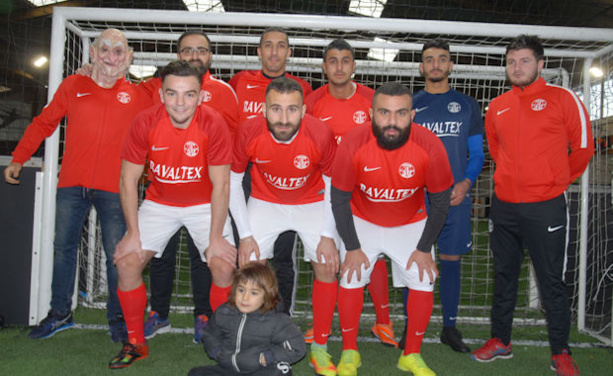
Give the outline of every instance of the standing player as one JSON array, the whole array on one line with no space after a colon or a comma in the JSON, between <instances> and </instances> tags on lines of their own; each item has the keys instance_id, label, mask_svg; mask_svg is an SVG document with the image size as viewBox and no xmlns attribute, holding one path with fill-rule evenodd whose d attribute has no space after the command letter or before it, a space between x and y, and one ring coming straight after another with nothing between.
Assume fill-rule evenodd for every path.
<instances>
[{"instance_id":1,"label":"standing player","mask_svg":"<svg viewBox=\"0 0 613 376\"><path fill-rule=\"evenodd\" d=\"M227 84L211 75L209 70L212 59L210 39L202 30L189 30L182 34L177 41L177 58L188 62L203 73L201 88L204 94L203 105L207 105L219 112L224 118L232 134L237 129L239 115L237 97L232 88ZM172 291L172 283L175 273L175 267L176 253L180 232L176 233L169 242L161 258L153 258L150 267L151 310L145 324L145 338L151 338L158 333L166 332L170 330L169 310ZM201 256L191 237L187 231L187 247L191 263L191 277L194 305L194 332L193 341L198 344L201 340L204 327L212 312L209 300L209 293L211 282L211 275L207 264L201 260ZM160 103L159 89L163 86L160 78L153 78L139 85L145 89L152 97L155 103Z\"/></svg>"},{"instance_id":2,"label":"standing player","mask_svg":"<svg viewBox=\"0 0 613 376\"><path fill-rule=\"evenodd\" d=\"M61 120L66 116L67 122L64 149L57 190L54 246L54 259L51 308L47 317L29 333L31 339L49 338L57 332L74 326L71 308L76 276L77 251L84 221L91 207L96 208L100 221L102 239L107 261L107 279L109 294L107 305L107 317L113 342L120 342L126 339L125 325L116 293L117 275L112 262L116 244L125 231L125 223L121 210L118 192L120 169L120 152L123 141L136 114L151 104L150 100L125 79L125 73L131 61L132 53L123 34L117 29L107 29L101 33L91 46L90 51L93 67L91 77L72 75L66 78L58 88L52 100L32 122L13 153L13 159L4 172L5 181L12 184L19 184L18 178L23 165L34 153L45 138L53 134Z\"/></svg>"},{"instance_id":3,"label":"standing player","mask_svg":"<svg viewBox=\"0 0 613 376\"><path fill-rule=\"evenodd\" d=\"M300 84L305 98L312 92L311 86L305 81L286 72L286 62L291 54L288 36L285 31L279 28L268 28L262 34L257 52L262 64L262 69L258 71L242 71L233 76L229 83L235 89L239 102L240 122L256 117L262 112L265 100L266 87L274 79L280 77L289 77ZM294 231L281 234L274 247L275 268L285 312L289 314L291 308L295 281L295 274L293 258L294 245L296 236ZM245 192L249 197L249 183L245 182Z\"/></svg>"},{"instance_id":4,"label":"standing player","mask_svg":"<svg viewBox=\"0 0 613 376\"><path fill-rule=\"evenodd\" d=\"M127 232L117 246L114 259L118 270L118 296L125 315L129 338L118 355L110 361L109 368L122 368L130 366L134 361L148 357L148 348L144 336L142 319L146 305L146 292L141 272L153 256L160 257L170 237L182 226L186 227L211 270L213 282L211 288L210 299L213 310L227 300L236 260L236 249L226 240L232 236L228 219L229 175L231 156L230 134L222 117L215 111L201 104L204 94L201 89L202 72L184 61L176 61L163 68L161 74L163 84L160 93L164 105L154 107L140 114L135 120L126 139L122 153L120 188L121 202L127 225ZM138 210L138 182L148 159L150 182L146 192L146 198Z\"/></svg>"},{"instance_id":5,"label":"standing player","mask_svg":"<svg viewBox=\"0 0 613 376\"><path fill-rule=\"evenodd\" d=\"M472 201L470 195L470 189L481 171L484 159L483 146L483 123L479 106L475 99L450 88L448 77L453 68L448 43L439 39L426 42L422 49L422 61L419 69L425 80L425 89L415 94L413 104L415 111L414 122L420 124L436 134L445 146L455 181L451 197L450 206L445 225L437 238L441 273L439 286L443 313L443 328L440 338L442 342L450 346L454 351L467 353L471 350L462 340L461 334L456 328L456 324L461 284L461 255L470 251L472 235L470 218Z\"/></svg>"},{"instance_id":6,"label":"standing player","mask_svg":"<svg viewBox=\"0 0 613 376\"><path fill-rule=\"evenodd\" d=\"M594 146L588 113L575 93L565 88L549 84L540 75L544 62L544 50L537 36L519 35L506 48L506 71L513 88L492 101L486 114L485 125L490 153L496 165L494 176L495 189L490 214L490 244L494 262L495 283L491 315L491 337L484 346L472 353L472 358L483 363L512 357L511 336L513 314L517 299L518 280L524 255L524 247L527 247L535 272L547 318L549 339L552 354L550 367L560 375L579 375L579 369L572 358L568 342L570 326L570 308L564 280L568 231L568 216L565 192L570 184L584 172L594 152Z\"/></svg>"},{"instance_id":7,"label":"standing player","mask_svg":"<svg viewBox=\"0 0 613 376\"><path fill-rule=\"evenodd\" d=\"M282 232L290 230L297 231L304 245L305 261L311 261L315 276L312 295L314 329L316 333L325 333L330 328L336 301L339 258L334 239L335 235L334 222L329 202L330 184L330 171L336 147L332 131L322 123L305 112L301 86L291 78L279 78L272 81L267 88L263 117L259 116L242 124L236 133L231 179L231 210L236 222L240 237L239 252L239 267L251 260L265 261L273 257L273 243ZM311 355L311 361L318 375L335 375L336 371L331 361L325 343L321 346L313 344ZM246 206L241 181L250 161L252 163L251 174L252 194Z\"/></svg>"},{"instance_id":8,"label":"standing player","mask_svg":"<svg viewBox=\"0 0 613 376\"><path fill-rule=\"evenodd\" d=\"M432 312L434 283L438 272L432 256L432 246L445 221L452 189L453 179L444 146L433 133L412 123L412 99L410 91L401 83L386 83L375 91L371 112L372 125L356 128L344 137L334 162L332 180L332 205L338 231L343 241L341 249L341 286L339 292L338 307L343 339L343 352L337 368L339 375L356 375L362 359L357 350L357 338L363 302L363 288L367 284L378 255L384 252L392 261L394 287L409 287L408 304L408 327L404 352L397 363L399 368L420 376L435 375L427 366L420 355L421 344ZM424 189L427 189L431 210L426 214Z\"/></svg>"},{"instance_id":9,"label":"standing player","mask_svg":"<svg viewBox=\"0 0 613 376\"><path fill-rule=\"evenodd\" d=\"M355 82L352 78L356 67L354 50L344 39L338 39L331 42L324 50L324 59L322 66L324 73L328 79L328 83L316 90L306 98L307 113L317 117L331 128L338 143L340 143L343 136L352 129L369 121L369 110L371 106L374 90ZM385 345L396 347L397 343L394 337L393 327L389 317L388 278L386 262L381 258L375 265L368 288L375 308L376 322L370 331ZM310 329L305 336L307 342L312 342L315 334ZM318 333L317 337L322 345L323 337L324 333Z\"/></svg>"}]
</instances>

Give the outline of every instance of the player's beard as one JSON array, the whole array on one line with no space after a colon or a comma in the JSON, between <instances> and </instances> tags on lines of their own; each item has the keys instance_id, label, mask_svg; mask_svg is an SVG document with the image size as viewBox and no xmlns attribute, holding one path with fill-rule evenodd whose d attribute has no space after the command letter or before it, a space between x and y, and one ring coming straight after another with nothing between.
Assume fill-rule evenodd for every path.
<instances>
[{"instance_id":1,"label":"player's beard","mask_svg":"<svg viewBox=\"0 0 613 376\"><path fill-rule=\"evenodd\" d=\"M197 59L192 59L187 62L191 65L191 66L198 69L200 73L204 75L208 70L209 67L202 62L201 60Z\"/></svg>"},{"instance_id":2,"label":"player's beard","mask_svg":"<svg viewBox=\"0 0 613 376\"><path fill-rule=\"evenodd\" d=\"M267 121L267 125L268 129L277 141L285 142L291 140L295 135L298 131L300 127L300 123L296 124L288 123L283 123L279 122L275 123L271 123ZM277 127L288 126L291 128L285 131L279 132Z\"/></svg>"},{"instance_id":3,"label":"player's beard","mask_svg":"<svg viewBox=\"0 0 613 376\"><path fill-rule=\"evenodd\" d=\"M373 118L372 123L372 127L373 133L377 140L377 144L382 148L388 150L394 150L399 148L405 144L408 140L410 135L410 131L411 125L403 129L392 124L384 127L379 127ZM385 132L390 129L394 129L399 132L397 136L393 137L386 137Z\"/></svg>"},{"instance_id":4,"label":"player's beard","mask_svg":"<svg viewBox=\"0 0 613 376\"><path fill-rule=\"evenodd\" d=\"M447 79L451 72L451 70L449 70L445 72L443 70L443 76L436 77L432 77L431 75L426 74L426 80L432 82L432 83L436 83L441 82Z\"/></svg>"},{"instance_id":5,"label":"player's beard","mask_svg":"<svg viewBox=\"0 0 613 376\"><path fill-rule=\"evenodd\" d=\"M531 76L530 76L526 79L518 79L514 77L507 72L507 76L508 80L512 83L512 85L523 88L530 85L536 81L539 77L539 73L536 69Z\"/></svg>"}]
</instances>

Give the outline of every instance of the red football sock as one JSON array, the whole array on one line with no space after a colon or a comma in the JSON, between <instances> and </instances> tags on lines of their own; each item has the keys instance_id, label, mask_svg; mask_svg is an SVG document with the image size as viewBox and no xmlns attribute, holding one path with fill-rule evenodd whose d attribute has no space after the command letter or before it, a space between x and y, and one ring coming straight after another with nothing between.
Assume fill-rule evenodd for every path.
<instances>
[{"instance_id":1,"label":"red football sock","mask_svg":"<svg viewBox=\"0 0 613 376\"><path fill-rule=\"evenodd\" d=\"M343 350L357 350L357 340L359 328L359 321L363 306L364 292L364 288L349 289L340 287L338 297L338 309L343 341Z\"/></svg>"},{"instance_id":2,"label":"red football sock","mask_svg":"<svg viewBox=\"0 0 613 376\"><path fill-rule=\"evenodd\" d=\"M407 355L411 353L419 353L425 332L432 314L433 304L433 293L411 289L409 295L407 303L407 310L408 324L405 342L405 347L403 355Z\"/></svg>"},{"instance_id":3,"label":"red football sock","mask_svg":"<svg viewBox=\"0 0 613 376\"><path fill-rule=\"evenodd\" d=\"M144 283L135 289L128 291L123 291L118 288L117 291L118 299L122 309L128 333L128 339L130 343L135 344L144 343L146 342L144 334L144 324L143 319L147 303L147 300L145 284Z\"/></svg>"},{"instance_id":4,"label":"red football sock","mask_svg":"<svg viewBox=\"0 0 613 376\"><path fill-rule=\"evenodd\" d=\"M379 259L375 264L374 268L370 277L370 282L367 286L375 309L376 317L376 322L382 324L390 324L389 311L389 289L388 274L386 262L384 259Z\"/></svg>"},{"instance_id":5,"label":"red football sock","mask_svg":"<svg viewBox=\"0 0 613 376\"><path fill-rule=\"evenodd\" d=\"M218 286L214 283L212 283L210 290L209 298L211 307L214 313L218 307L224 303L228 301L228 299L231 289L231 285L227 287L222 287L224 288Z\"/></svg>"},{"instance_id":6,"label":"red football sock","mask_svg":"<svg viewBox=\"0 0 613 376\"><path fill-rule=\"evenodd\" d=\"M313 285L312 299L313 315L313 326L314 342L320 345L325 345L330 332L338 294L338 280L328 284L315 279Z\"/></svg>"}]
</instances>

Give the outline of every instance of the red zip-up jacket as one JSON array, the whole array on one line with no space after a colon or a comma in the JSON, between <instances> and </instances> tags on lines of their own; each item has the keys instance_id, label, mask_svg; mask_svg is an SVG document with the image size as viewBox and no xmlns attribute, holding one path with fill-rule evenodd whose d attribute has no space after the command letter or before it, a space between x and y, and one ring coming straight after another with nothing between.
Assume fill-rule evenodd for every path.
<instances>
[{"instance_id":1,"label":"red zip-up jacket","mask_svg":"<svg viewBox=\"0 0 613 376\"><path fill-rule=\"evenodd\" d=\"M542 77L529 86L522 88L514 86L511 90L494 99L490 104L485 120L485 127L490 153L496 165L494 176L495 194L502 201L514 203L538 202L548 200L558 196L564 192L572 182L584 172L594 152L594 145L589 116L584 106L575 93L568 89L547 83Z\"/></svg>"},{"instance_id":2,"label":"red zip-up jacket","mask_svg":"<svg viewBox=\"0 0 613 376\"><path fill-rule=\"evenodd\" d=\"M120 152L126 135L136 114L151 106L151 101L146 92L122 78L116 81L115 85L108 89L100 87L89 77L78 75L71 75L62 82L55 93L52 100L32 122L28 127L13 153L12 162L25 163L38 148L43 140L53 134L62 119L67 118L64 149L59 176L58 188L79 186L118 193L121 161Z\"/></svg>"}]
</instances>

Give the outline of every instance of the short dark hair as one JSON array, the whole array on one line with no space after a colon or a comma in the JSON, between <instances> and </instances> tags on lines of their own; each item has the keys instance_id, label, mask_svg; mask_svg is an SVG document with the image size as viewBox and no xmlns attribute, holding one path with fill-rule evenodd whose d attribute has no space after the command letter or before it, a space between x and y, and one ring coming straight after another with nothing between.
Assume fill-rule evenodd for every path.
<instances>
[{"instance_id":1,"label":"short dark hair","mask_svg":"<svg viewBox=\"0 0 613 376\"><path fill-rule=\"evenodd\" d=\"M375 92L373 98L373 104L376 97L381 94L391 96L398 96L407 95L412 99L412 94L408 87L400 82L387 82L378 87Z\"/></svg>"},{"instance_id":2,"label":"short dark hair","mask_svg":"<svg viewBox=\"0 0 613 376\"><path fill-rule=\"evenodd\" d=\"M170 63L161 69L160 76L163 83L167 75L172 75L182 77L195 76L201 84L203 75L200 69L193 67L186 61L181 60L177 60Z\"/></svg>"},{"instance_id":3,"label":"short dark hair","mask_svg":"<svg viewBox=\"0 0 613 376\"><path fill-rule=\"evenodd\" d=\"M191 29L186 31L181 35L177 41L177 52L178 50L180 53L180 48L182 40L186 37L192 35L198 35L203 36L206 40L208 44L210 50L211 44L211 43L210 39L206 33L204 31L196 29Z\"/></svg>"},{"instance_id":4,"label":"short dark hair","mask_svg":"<svg viewBox=\"0 0 613 376\"><path fill-rule=\"evenodd\" d=\"M256 262L250 262L239 269L235 270L229 298L230 305L236 306L236 292L237 288L240 283L252 282L264 291L263 306L260 308L260 312L263 313L276 310L278 304L281 300L278 287L278 283L274 273L267 265Z\"/></svg>"},{"instance_id":5,"label":"short dark hair","mask_svg":"<svg viewBox=\"0 0 613 376\"><path fill-rule=\"evenodd\" d=\"M352 61L353 60L355 60L355 52L353 48L346 40L342 39L336 39L331 42L325 47L323 55L324 61L325 61L328 52L331 50L335 49L340 51L347 50L351 52Z\"/></svg>"},{"instance_id":6,"label":"short dark hair","mask_svg":"<svg viewBox=\"0 0 613 376\"><path fill-rule=\"evenodd\" d=\"M259 44L260 47L262 47L262 45L264 37L267 33L274 32L278 32L284 34L285 36L286 41L288 44L289 46L289 38L287 33L284 29L277 27L269 27L263 31L260 37Z\"/></svg>"},{"instance_id":7,"label":"short dark hair","mask_svg":"<svg viewBox=\"0 0 613 376\"><path fill-rule=\"evenodd\" d=\"M424 44L422 48L422 55L427 49L432 48L442 49L449 52L450 51L449 44L445 41L441 39L432 39L434 40L430 40L425 43Z\"/></svg>"},{"instance_id":8,"label":"short dark hair","mask_svg":"<svg viewBox=\"0 0 613 376\"><path fill-rule=\"evenodd\" d=\"M537 61L543 60L544 56L544 49L540 40L538 36L532 35L521 34L514 39L510 42L506 49L506 56L511 51L519 50L524 49L528 49L532 50L533 54Z\"/></svg>"},{"instance_id":9,"label":"short dark hair","mask_svg":"<svg viewBox=\"0 0 613 376\"><path fill-rule=\"evenodd\" d=\"M267 96L269 92L273 90L280 93L288 94L294 92L299 92L302 98L304 98L303 90L301 86L298 82L293 79L286 77L280 77L275 79L270 82L266 89L265 95Z\"/></svg>"}]
</instances>

